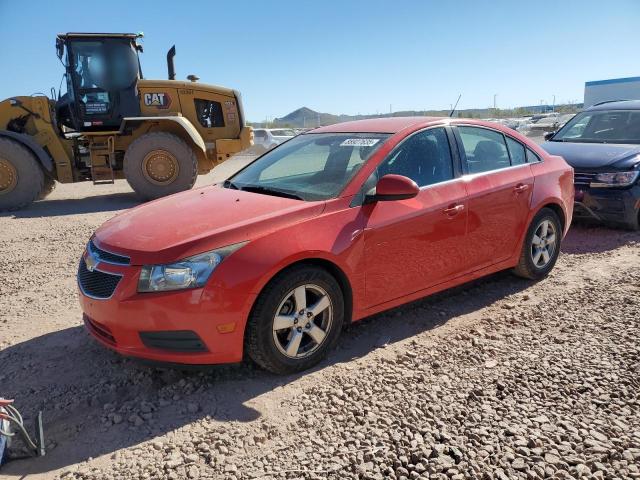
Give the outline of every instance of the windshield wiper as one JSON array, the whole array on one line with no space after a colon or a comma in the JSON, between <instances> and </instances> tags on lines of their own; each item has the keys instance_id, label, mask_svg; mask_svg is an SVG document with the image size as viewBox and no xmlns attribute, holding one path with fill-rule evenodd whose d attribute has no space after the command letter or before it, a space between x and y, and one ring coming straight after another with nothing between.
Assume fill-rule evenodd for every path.
<instances>
[{"instance_id":1,"label":"windshield wiper","mask_svg":"<svg viewBox=\"0 0 640 480\"><path fill-rule=\"evenodd\" d=\"M257 185L246 185L241 188L241 190L250 192L259 193L287 198L295 199L300 200L304 200L304 198L294 193Z\"/></svg>"}]
</instances>

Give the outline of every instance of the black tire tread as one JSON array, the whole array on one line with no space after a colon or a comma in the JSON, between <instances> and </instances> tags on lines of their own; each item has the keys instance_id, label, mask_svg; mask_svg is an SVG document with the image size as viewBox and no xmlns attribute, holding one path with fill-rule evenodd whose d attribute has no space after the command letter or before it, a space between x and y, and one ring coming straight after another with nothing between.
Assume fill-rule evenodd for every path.
<instances>
[{"instance_id":1,"label":"black tire tread","mask_svg":"<svg viewBox=\"0 0 640 480\"><path fill-rule=\"evenodd\" d=\"M6 138L0 138L0 155L6 159L11 161L18 172L18 183L13 191L7 194L0 196L0 212L7 212L21 209L29 205L38 199L44 185L45 175L35 156L25 147L13 140Z\"/></svg>"},{"instance_id":2,"label":"black tire tread","mask_svg":"<svg viewBox=\"0 0 640 480\"><path fill-rule=\"evenodd\" d=\"M41 200L45 198L49 195L55 190L56 186L55 178L54 180L50 175L45 175L43 187L39 195L38 196L37 200Z\"/></svg>"},{"instance_id":3,"label":"black tire tread","mask_svg":"<svg viewBox=\"0 0 640 480\"><path fill-rule=\"evenodd\" d=\"M515 275L526 279L537 280L545 277L553 268L558 257L560 251L562 240L562 225L558 216L552 209L544 207L534 217L528 228L523 244L518 264L512 271ZM536 269L530 264L529 255L529 238L533 235L534 231L538 224L544 216L549 216L554 222L557 228L558 242L554 256L549 268L542 272Z\"/></svg>"},{"instance_id":4,"label":"black tire tread","mask_svg":"<svg viewBox=\"0 0 640 480\"><path fill-rule=\"evenodd\" d=\"M181 138L171 133L165 132L151 132L143 135L132 142L125 153L124 166L124 173L128 183L137 194L146 200L151 200L192 188L197 178L198 172L198 161L192 148ZM180 173L178 177L172 184L165 186L154 185L146 180L141 169L141 164L145 154L155 148L170 148L183 151L177 153L173 150L180 167Z\"/></svg>"},{"instance_id":5,"label":"black tire tread","mask_svg":"<svg viewBox=\"0 0 640 480\"><path fill-rule=\"evenodd\" d=\"M321 361L334 345L341 331L344 320L344 302L339 284L331 274L325 269L309 265L298 265L282 272L271 280L259 295L253 307L249 317L245 335L245 351L254 362L267 371L278 374L289 374L298 372L309 368ZM329 281L340 294L341 305L336 305L334 309L334 317L329 339L318 353L302 361L297 366L285 365L272 355L267 345L260 341L259 331L265 314L269 316L273 313L268 311L268 302L273 298L280 298L290 290L292 285L302 280L307 283L314 280ZM269 329L271 327L269 317Z\"/></svg>"}]
</instances>

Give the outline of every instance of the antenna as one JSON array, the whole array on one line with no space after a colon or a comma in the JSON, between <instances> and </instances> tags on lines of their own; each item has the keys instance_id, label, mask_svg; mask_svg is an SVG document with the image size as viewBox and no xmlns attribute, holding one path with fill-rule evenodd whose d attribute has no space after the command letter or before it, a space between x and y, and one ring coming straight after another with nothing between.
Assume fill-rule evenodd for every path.
<instances>
[{"instance_id":1,"label":"antenna","mask_svg":"<svg viewBox=\"0 0 640 480\"><path fill-rule=\"evenodd\" d=\"M456 109L458 104L461 97L461 94L459 94L458 98L449 115L449 117L452 117Z\"/></svg>"}]
</instances>

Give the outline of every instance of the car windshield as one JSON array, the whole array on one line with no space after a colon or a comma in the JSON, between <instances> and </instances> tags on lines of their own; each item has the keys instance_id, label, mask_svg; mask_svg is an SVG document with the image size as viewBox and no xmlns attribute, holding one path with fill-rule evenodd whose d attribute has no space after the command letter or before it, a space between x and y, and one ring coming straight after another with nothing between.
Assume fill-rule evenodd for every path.
<instances>
[{"instance_id":1,"label":"car windshield","mask_svg":"<svg viewBox=\"0 0 640 480\"><path fill-rule=\"evenodd\" d=\"M553 137L552 141L565 142L606 143L635 144L640 144L640 110L599 110L583 112L577 115L571 120Z\"/></svg>"},{"instance_id":2,"label":"car windshield","mask_svg":"<svg viewBox=\"0 0 640 480\"><path fill-rule=\"evenodd\" d=\"M309 201L325 200L336 197L370 157L388 138L390 134L366 133L326 133L322 134L303 134L266 153L225 182L224 187Z\"/></svg>"},{"instance_id":3,"label":"car windshield","mask_svg":"<svg viewBox=\"0 0 640 480\"><path fill-rule=\"evenodd\" d=\"M295 132L292 130L284 129L282 130L271 130L272 135L277 136L295 136Z\"/></svg>"}]
</instances>

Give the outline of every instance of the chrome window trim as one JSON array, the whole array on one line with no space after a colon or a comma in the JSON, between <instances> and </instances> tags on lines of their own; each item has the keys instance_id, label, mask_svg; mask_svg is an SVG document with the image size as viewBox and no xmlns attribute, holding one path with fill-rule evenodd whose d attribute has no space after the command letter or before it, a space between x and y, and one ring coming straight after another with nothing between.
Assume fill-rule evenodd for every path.
<instances>
[{"instance_id":1,"label":"chrome window trim","mask_svg":"<svg viewBox=\"0 0 640 480\"><path fill-rule=\"evenodd\" d=\"M528 166L532 165L529 163L523 163L525 164L514 165L498 169L490 170L483 172L479 172L472 174L464 174L461 178L469 180L474 179L480 176L490 174L502 172L507 170L519 168Z\"/></svg>"}]
</instances>

